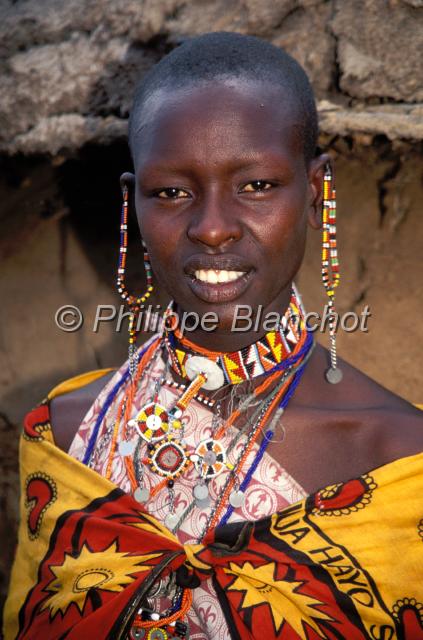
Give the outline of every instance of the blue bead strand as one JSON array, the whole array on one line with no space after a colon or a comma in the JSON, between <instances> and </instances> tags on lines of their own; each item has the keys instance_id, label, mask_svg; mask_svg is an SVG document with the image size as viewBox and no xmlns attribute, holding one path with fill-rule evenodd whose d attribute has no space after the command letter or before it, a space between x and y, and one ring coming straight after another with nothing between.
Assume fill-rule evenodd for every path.
<instances>
[{"instance_id":1,"label":"blue bead strand","mask_svg":"<svg viewBox=\"0 0 423 640\"><path fill-rule=\"evenodd\" d=\"M304 344L299 351L295 355L289 356L266 373L267 376L273 373L278 370L284 370L296 364L309 350L313 342L313 334L307 327L306 329L307 335Z\"/></svg>"},{"instance_id":2,"label":"blue bead strand","mask_svg":"<svg viewBox=\"0 0 423 640\"><path fill-rule=\"evenodd\" d=\"M274 433L272 430L267 430L265 434L255 458L247 472L244 479L240 485L239 490L245 492L257 468L261 461L268 446L272 440ZM305 362L295 374L291 383L286 393L280 403L279 408L284 409L287 405L300 381L305 368ZM234 506L230 505L223 516L217 526L223 525L227 523L234 510Z\"/></svg>"},{"instance_id":3,"label":"blue bead strand","mask_svg":"<svg viewBox=\"0 0 423 640\"><path fill-rule=\"evenodd\" d=\"M109 393L102 408L97 418L92 432L82 461L85 465L89 464L95 445L101 425L107 412L114 400L121 387L129 380L130 376L129 365L119 380L114 386ZM147 344L139 353L137 357L137 364L141 360L149 345Z\"/></svg>"},{"instance_id":4,"label":"blue bead strand","mask_svg":"<svg viewBox=\"0 0 423 640\"><path fill-rule=\"evenodd\" d=\"M105 416L120 389L130 377L129 370L129 366L128 368L109 393L101 410L97 417L93 430L90 436L86 451L82 462L86 465L89 463L98 435L99 430Z\"/></svg>"}]
</instances>

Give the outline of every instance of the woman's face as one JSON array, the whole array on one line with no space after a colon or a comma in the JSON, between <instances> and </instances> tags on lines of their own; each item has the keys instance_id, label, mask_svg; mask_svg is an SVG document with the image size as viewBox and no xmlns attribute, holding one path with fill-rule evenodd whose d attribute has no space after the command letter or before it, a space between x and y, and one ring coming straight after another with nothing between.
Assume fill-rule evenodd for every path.
<instances>
[{"instance_id":1,"label":"woman's face","mask_svg":"<svg viewBox=\"0 0 423 640\"><path fill-rule=\"evenodd\" d=\"M219 315L219 332L230 332L237 305L248 305L254 312L262 304L264 313L270 311L283 312L289 300L292 280L302 261L305 245L307 217L314 227L319 227L319 203L324 157L314 160L308 169L305 164L302 137L296 125L300 125L294 109L281 90L270 86L238 80L155 94L143 108L142 125L138 131L135 162L135 199L137 216L142 236L147 246L155 276L182 311L192 311L201 315L212 310Z\"/></svg>"}]
</instances>

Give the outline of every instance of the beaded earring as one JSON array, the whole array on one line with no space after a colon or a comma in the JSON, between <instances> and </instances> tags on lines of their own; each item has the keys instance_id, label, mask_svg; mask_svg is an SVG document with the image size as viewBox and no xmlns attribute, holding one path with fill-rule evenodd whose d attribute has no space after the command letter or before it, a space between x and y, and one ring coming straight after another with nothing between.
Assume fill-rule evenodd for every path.
<instances>
[{"instance_id":1,"label":"beaded earring","mask_svg":"<svg viewBox=\"0 0 423 640\"><path fill-rule=\"evenodd\" d=\"M337 364L336 333L337 315L334 308L335 294L335 290L339 283L340 275L337 249L336 228L336 194L331 165L327 163L325 169L323 184L323 200L322 221L323 225L322 244L322 280L328 297L329 319L330 353L330 366L325 374L327 381L333 384L339 383L342 379L343 375Z\"/></svg>"},{"instance_id":2,"label":"beaded earring","mask_svg":"<svg viewBox=\"0 0 423 640\"><path fill-rule=\"evenodd\" d=\"M144 266L146 275L147 289L143 295L138 297L131 294L127 291L125 283L125 275L128 239L128 189L125 185L123 189L123 200L121 212L120 235L120 244L118 265L117 288L119 294L129 307L130 312L129 329L129 365L131 376L133 376L136 366L135 357L136 349L135 345L137 336L139 331L138 322L141 305L145 303L150 296L153 290L152 279L152 270L147 249L143 241L144 255Z\"/></svg>"}]
</instances>

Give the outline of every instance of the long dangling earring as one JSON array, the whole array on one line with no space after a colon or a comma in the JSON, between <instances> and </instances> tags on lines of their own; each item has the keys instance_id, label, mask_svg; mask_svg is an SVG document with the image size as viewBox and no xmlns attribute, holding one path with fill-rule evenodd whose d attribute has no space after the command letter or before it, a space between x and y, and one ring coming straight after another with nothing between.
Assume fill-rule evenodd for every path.
<instances>
[{"instance_id":1,"label":"long dangling earring","mask_svg":"<svg viewBox=\"0 0 423 640\"><path fill-rule=\"evenodd\" d=\"M145 245L143 241L144 255L144 265L146 274L147 290L143 295L138 297L128 293L125 283L125 275L128 240L128 188L125 186L123 190L123 200L121 212L120 235L120 244L118 265L117 286L118 292L122 298L127 304L131 313L129 323L129 366L131 377L134 373L136 368L135 353L136 355L136 339L139 331L138 322L140 310L140 306L149 298L153 290L152 279L152 271L148 253Z\"/></svg>"},{"instance_id":2,"label":"long dangling earring","mask_svg":"<svg viewBox=\"0 0 423 640\"><path fill-rule=\"evenodd\" d=\"M337 249L336 228L336 194L333 177L332 169L329 162L325 168L323 187L323 209L322 213L323 223L322 252L322 280L328 297L329 319L330 353L330 366L325 374L327 381L333 384L339 383L342 379L343 375L337 364L336 332L337 326L337 315L334 308L335 294L335 290L339 283L340 275Z\"/></svg>"}]
</instances>

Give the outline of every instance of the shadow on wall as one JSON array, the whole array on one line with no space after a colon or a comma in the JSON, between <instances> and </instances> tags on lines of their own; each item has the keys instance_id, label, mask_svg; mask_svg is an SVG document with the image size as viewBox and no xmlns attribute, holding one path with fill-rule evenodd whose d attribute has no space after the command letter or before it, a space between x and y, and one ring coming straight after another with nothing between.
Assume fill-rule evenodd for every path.
<instances>
[{"instance_id":1,"label":"shadow on wall","mask_svg":"<svg viewBox=\"0 0 423 640\"><path fill-rule=\"evenodd\" d=\"M2 263L1 292L3 320L0 332L0 350L3 365L0 372L0 470L0 538L3 542L0 563L0 611L7 588L9 570L16 542L19 487L17 464L18 435L24 414L45 396L50 389L62 380L87 370L119 365L126 359L127 341L126 323L118 334L111 325L103 325L97 334L90 329L97 304L120 305L121 301L115 290L116 270L118 254L121 196L119 175L132 167L127 144L118 142L105 147L87 146L79 154L65 160L59 157L49 160L44 157L1 158L0 197L2 201L0 251ZM144 290L143 255L136 219L131 216L129 233L128 285L131 291ZM81 330L75 333L66 333L58 329L54 322L54 313L63 304L74 304L83 310L86 321Z\"/></svg>"}]
</instances>

